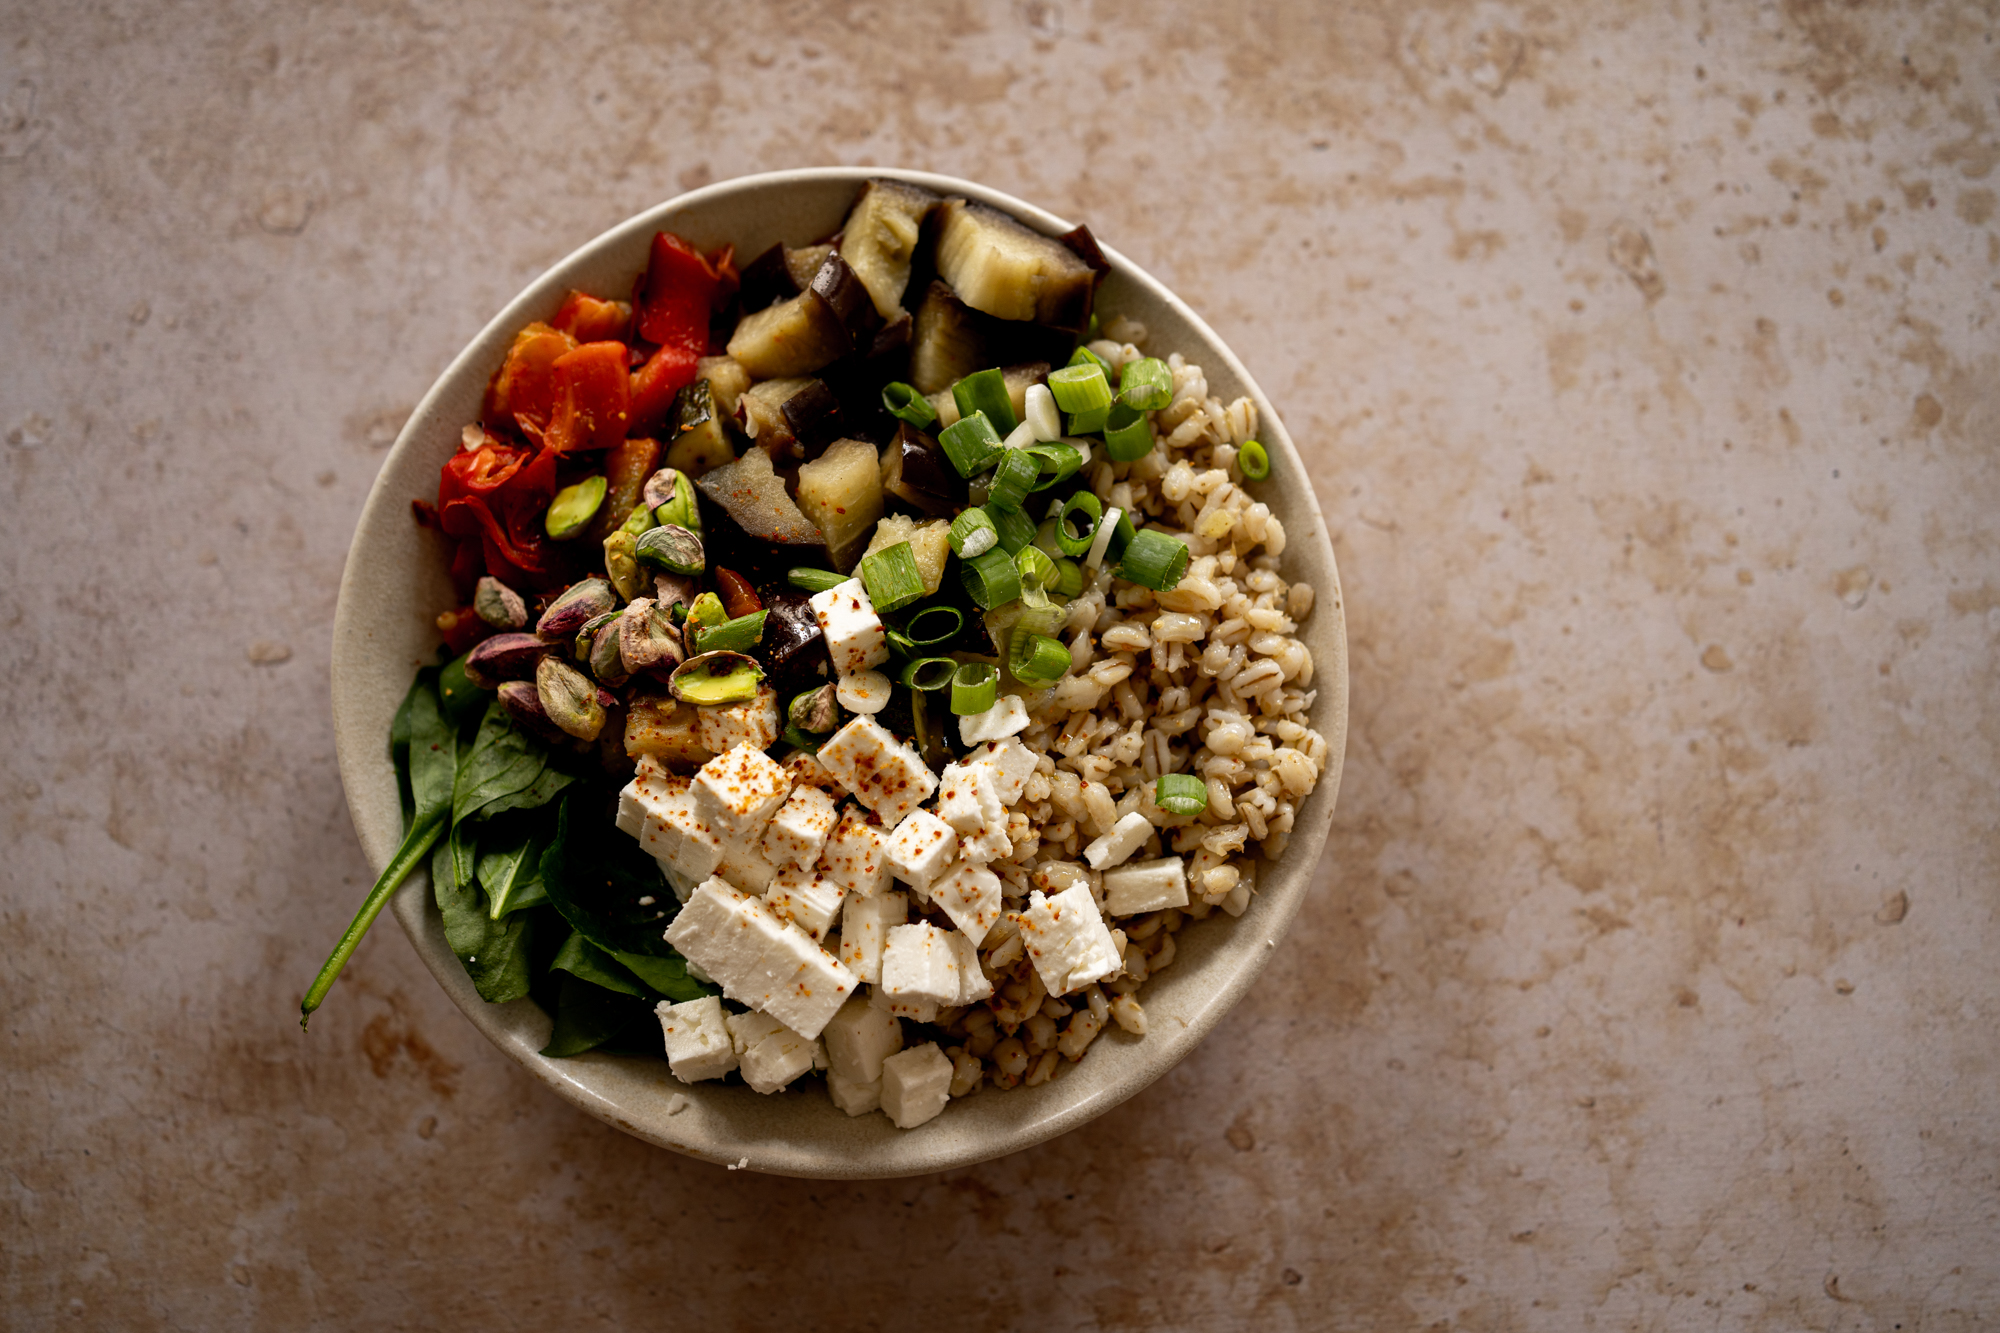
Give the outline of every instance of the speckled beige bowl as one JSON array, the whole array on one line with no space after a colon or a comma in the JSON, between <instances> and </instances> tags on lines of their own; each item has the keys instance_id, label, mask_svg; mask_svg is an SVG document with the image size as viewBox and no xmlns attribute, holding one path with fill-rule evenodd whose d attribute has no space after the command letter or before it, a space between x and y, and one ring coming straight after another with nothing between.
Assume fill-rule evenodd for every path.
<instances>
[{"instance_id":1,"label":"speckled beige bowl","mask_svg":"<svg viewBox=\"0 0 2000 1333\"><path fill-rule=\"evenodd\" d=\"M1304 469L1283 426L1241 363L1186 304L1107 245L1112 270L1100 290L1099 310L1143 320L1155 351L1178 350L1205 368L1212 392L1226 401L1246 392L1258 406L1275 479L1260 492L1287 526L1286 574L1315 584L1318 604L1301 632L1317 662L1315 722L1332 747L1329 771L1299 814L1287 852L1260 875L1260 891L1242 919L1217 914L1184 928L1175 964L1141 991L1151 1031L1141 1040L1111 1029L1082 1060L1042 1087L981 1091L915 1131L899 1131L880 1113L849 1119L811 1079L795 1091L766 1098L739 1084L680 1084L661 1060L594 1054L568 1059L542 1058L551 1021L528 999L500 1006L482 1002L446 943L425 874L415 875L394 897L394 912L440 985L488 1038L562 1097L608 1123L656 1144L705 1160L802 1177L873 1178L934 1172L995 1158L1075 1128L1137 1093L1187 1055L1257 978L1315 880L1338 790L1347 719L1347 665L1342 600L1332 549ZM1031 205L967 181L912 172L833 167L762 174L710 185L634 217L583 246L530 286L493 319L430 389L399 436L366 502L342 580L332 646L332 703L340 768L356 829L372 865L383 866L401 837L397 787L385 744L391 717L416 668L436 652L433 618L452 598L434 547L410 520L410 500L434 495L439 468L478 411L485 386L518 327L551 316L569 288L612 294L627 292L657 228L674 230L704 249L733 241L739 255L753 256L778 240L801 244L837 229L865 177L891 174L995 205L1054 235L1074 225ZM688 1098L678 1115L667 1110L676 1093Z\"/></svg>"}]
</instances>

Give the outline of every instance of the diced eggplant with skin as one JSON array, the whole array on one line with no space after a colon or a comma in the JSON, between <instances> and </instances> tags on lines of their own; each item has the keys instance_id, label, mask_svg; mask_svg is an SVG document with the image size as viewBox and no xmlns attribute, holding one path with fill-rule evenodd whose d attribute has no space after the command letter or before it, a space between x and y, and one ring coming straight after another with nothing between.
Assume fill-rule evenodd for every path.
<instances>
[{"instance_id":1,"label":"diced eggplant with skin","mask_svg":"<svg viewBox=\"0 0 2000 1333\"><path fill-rule=\"evenodd\" d=\"M699 358L697 362L697 375L710 383L712 396L717 409L726 416L736 417L739 397L751 386L752 380L748 372L732 358L725 355Z\"/></svg>"},{"instance_id":2,"label":"diced eggplant with skin","mask_svg":"<svg viewBox=\"0 0 2000 1333\"><path fill-rule=\"evenodd\" d=\"M843 439L832 444L820 458L802 466L799 471L797 508L818 527L837 571L850 571L884 509L878 458L874 446L865 440Z\"/></svg>"},{"instance_id":3,"label":"diced eggplant with skin","mask_svg":"<svg viewBox=\"0 0 2000 1333\"><path fill-rule=\"evenodd\" d=\"M1088 226L1081 224L1058 238L1066 245L1099 276L1110 272L1110 265Z\"/></svg>"},{"instance_id":4,"label":"diced eggplant with skin","mask_svg":"<svg viewBox=\"0 0 2000 1333\"><path fill-rule=\"evenodd\" d=\"M767 614L757 652L781 698L833 678L831 661L821 629L809 603L809 594L787 585L781 574L758 589Z\"/></svg>"},{"instance_id":5,"label":"diced eggplant with skin","mask_svg":"<svg viewBox=\"0 0 2000 1333\"><path fill-rule=\"evenodd\" d=\"M952 517L964 506L967 496L966 481L958 475L934 437L906 423L900 423L896 435L884 449L880 464L885 494L909 505L930 516Z\"/></svg>"},{"instance_id":6,"label":"diced eggplant with skin","mask_svg":"<svg viewBox=\"0 0 2000 1333\"><path fill-rule=\"evenodd\" d=\"M1016 420L1025 420L1026 390L1034 384L1046 384L1051 367L1047 361L1038 361L1033 363L1010 365L1003 368L1003 379Z\"/></svg>"},{"instance_id":7,"label":"diced eggplant with skin","mask_svg":"<svg viewBox=\"0 0 2000 1333\"><path fill-rule=\"evenodd\" d=\"M790 247L784 247L784 261L795 290L802 291L810 287L828 255L834 253L835 248L831 243L794 249Z\"/></svg>"},{"instance_id":8,"label":"diced eggplant with skin","mask_svg":"<svg viewBox=\"0 0 2000 1333\"><path fill-rule=\"evenodd\" d=\"M753 385L740 396L738 404L738 420L747 436L769 450L787 450L791 447L790 428L783 412L784 403L811 382L810 377L789 377L762 381Z\"/></svg>"},{"instance_id":9,"label":"diced eggplant with skin","mask_svg":"<svg viewBox=\"0 0 2000 1333\"><path fill-rule=\"evenodd\" d=\"M755 379L801 376L819 370L849 352L873 327L877 318L866 288L837 254L829 251L808 289L797 296L743 317L730 337L727 350Z\"/></svg>"},{"instance_id":10,"label":"diced eggplant with skin","mask_svg":"<svg viewBox=\"0 0 2000 1333\"><path fill-rule=\"evenodd\" d=\"M698 377L682 389L676 400L671 423L673 434L666 447L665 466L674 468L695 479L734 460L735 452L727 416L716 407L710 380Z\"/></svg>"},{"instance_id":11,"label":"diced eggplant with skin","mask_svg":"<svg viewBox=\"0 0 2000 1333\"><path fill-rule=\"evenodd\" d=\"M866 351L858 351L826 368L821 375L838 400L844 425L841 433L878 442L892 436L899 422L883 407L882 391L887 382L907 380L911 317L903 313L877 331Z\"/></svg>"},{"instance_id":12,"label":"diced eggplant with skin","mask_svg":"<svg viewBox=\"0 0 2000 1333\"><path fill-rule=\"evenodd\" d=\"M910 383L925 395L947 389L960 378L992 363L987 358L987 341L978 315L967 307L945 282L933 280L914 313L910 362Z\"/></svg>"},{"instance_id":13,"label":"diced eggplant with skin","mask_svg":"<svg viewBox=\"0 0 2000 1333\"><path fill-rule=\"evenodd\" d=\"M937 256L938 273L967 306L1002 319L1035 322L1072 330L1080 330L1087 324L1098 275L1089 264L1061 240L1043 235L1006 214L978 202L954 198L941 204Z\"/></svg>"},{"instance_id":14,"label":"diced eggplant with skin","mask_svg":"<svg viewBox=\"0 0 2000 1333\"><path fill-rule=\"evenodd\" d=\"M742 457L697 479L696 488L725 514L733 526L754 542L777 546L816 547L825 545L820 530L788 496L784 480L774 471L770 457L763 449L750 449ZM742 563L734 552L707 551L711 564L726 561L734 567Z\"/></svg>"},{"instance_id":15,"label":"diced eggplant with skin","mask_svg":"<svg viewBox=\"0 0 2000 1333\"><path fill-rule=\"evenodd\" d=\"M940 196L918 185L889 179L872 179L866 183L843 228L840 253L869 291L875 308L886 321L901 312L903 296L910 278L911 264L927 216L940 201Z\"/></svg>"}]
</instances>

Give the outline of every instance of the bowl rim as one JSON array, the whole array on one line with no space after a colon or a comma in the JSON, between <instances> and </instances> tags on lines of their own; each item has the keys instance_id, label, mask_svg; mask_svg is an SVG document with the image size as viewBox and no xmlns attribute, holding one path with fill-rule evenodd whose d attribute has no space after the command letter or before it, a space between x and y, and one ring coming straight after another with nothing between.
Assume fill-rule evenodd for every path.
<instances>
[{"instance_id":1,"label":"bowl rim","mask_svg":"<svg viewBox=\"0 0 2000 1333\"><path fill-rule=\"evenodd\" d=\"M1333 660L1315 660L1316 714L1329 748L1328 768L1293 830L1284 858L1310 863L1285 893L1260 892L1254 910L1236 921L1240 956L1171 1033L1156 1024L1144 1040L1144 1063L1123 1080L1062 1097L998 1135L970 1136L901 1132L890 1149L857 1160L831 1160L811 1141L733 1140L700 1132L707 1121L666 1112L687 1126L634 1116L599 1087L606 1062L634 1062L638 1057L592 1054L560 1060L542 1058L508 1017L531 1000L496 1006L481 999L446 943L424 869L411 876L393 895L391 906L423 963L476 1028L514 1061L572 1105L640 1139L701 1160L802 1178L889 1178L936 1173L1006 1156L1077 1128L1140 1092L1186 1057L1257 980L1314 884L1338 799L1348 722L1348 672L1344 601L1325 519L1309 483L1299 501L1312 524L1287 527L1288 549L1304 541L1315 546L1326 573L1316 581L1315 618ZM492 345L544 313L593 261L671 224L675 217L738 193L892 177L1001 208L1047 234L1059 235L1076 225L1043 208L987 186L947 175L883 166L798 168L733 177L681 194L641 211L583 243L530 282L478 331L425 392L385 456L359 514L340 583L332 637L330 688L338 766L349 811L372 868L379 874L401 832L377 829L379 802L363 798L386 770L379 730L357 726L380 706L344 667L371 649L372 628L357 589L366 577L361 536L408 506L409 495L389 493L399 459L417 448L442 400L493 356ZM1266 396L1231 348L1180 297L1113 247L1098 242L1113 271L1171 310L1205 343L1199 352L1205 369L1220 359L1259 409L1261 440L1293 477L1308 477L1292 440ZM1068 1087L1080 1081L1074 1074L1034 1090L1016 1089L1009 1096Z\"/></svg>"}]
</instances>

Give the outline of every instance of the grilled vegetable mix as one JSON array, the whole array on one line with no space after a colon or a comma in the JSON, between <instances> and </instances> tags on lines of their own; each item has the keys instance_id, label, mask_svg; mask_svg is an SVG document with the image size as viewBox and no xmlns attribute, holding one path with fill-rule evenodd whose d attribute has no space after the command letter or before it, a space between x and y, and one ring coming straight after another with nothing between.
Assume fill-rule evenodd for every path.
<instances>
[{"instance_id":1,"label":"grilled vegetable mix","mask_svg":"<svg viewBox=\"0 0 2000 1333\"><path fill-rule=\"evenodd\" d=\"M840 234L799 248L778 244L739 267L730 246L709 252L662 231L627 300L572 292L550 321L520 330L418 521L438 533L462 603L440 615L441 664L420 671L390 730L407 834L301 1004L309 1019L394 888L426 863L449 943L484 1000L534 999L556 1018L547 1056L603 1047L660 1050L653 1005L712 993L661 938L677 904L654 859L613 826L618 791L643 753L685 770L751 736L775 756L814 749L855 712L866 712L938 766L962 752L953 716L985 712L1007 689L1045 689L1068 672L1067 602L1104 568L1156 591L1174 588L1190 562L1186 544L1105 504L1086 482L1097 462L1134 462L1156 447L1151 415L1173 400L1168 365L1143 357L1115 372L1087 348L1104 260L1086 228L1052 239L987 206L888 179L866 184ZM887 624L891 663L838 681L809 598L855 577ZM1178 812L1206 801L1197 781L1161 779L1159 803ZM1268 453L1253 441L1242 452L1246 477L1269 476Z\"/></svg>"}]
</instances>

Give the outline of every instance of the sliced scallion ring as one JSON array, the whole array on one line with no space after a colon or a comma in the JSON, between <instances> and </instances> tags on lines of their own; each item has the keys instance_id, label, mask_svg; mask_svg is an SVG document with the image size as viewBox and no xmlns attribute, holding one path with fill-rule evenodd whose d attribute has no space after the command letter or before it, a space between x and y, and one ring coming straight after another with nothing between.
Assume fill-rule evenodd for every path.
<instances>
[{"instance_id":1,"label":"sliced scallion ring","mask_svg":"<svg viewBox=\"0 0 2000 1333\"><path fill-rule=\"evenodd\" d=\"M965 416L939 433L938 441L955 470L963 477L972 478L992 465L994 453L1001 447L1001 437L992 423L981 411Z\"/></svg>"},{"instance_id":2,"label":"sliced scallion ring","mask_svg":"<svg viewBox=\"0 0 2000 1333\"><path fill-rule=\"evenodd\" d=\"M900 676L901 683L912 689L927 692L941 690L953 684L959 665L953 658L937 656L913 660L905 666Z\"/></svg>"},{"instance_id":3,"label":"sliced scallion ring","mask_svg":"<svg viewBox=\"0 0 2000 1333\"><path fill-rule=\"evenodd\" d=\"M1022 548L1034 540L1038 526L1026 512L1016 509L989 513L995 525L998 536L998 549L1006 553L1010 558Z\"/></svg>"},{"instance_id":4,"label":"sliced scallion ring","mask_svg":"<svg viewBox=\"0 0 2000 1333\"><path fill-rule=\"evenodd\" d=\"M1011 434L1019 423L1006 383L1003 371L998 367L991 367L961 378L951 386L951 391L962 419L978 413L984 414L1000 438Z\"/></svg>"},{"instance_id":5,"label":"sliced scallion ring","mask_svg":"<svg viewBox=\"0 0 2000 1333\"><path fill-rule=\"evenodd\" d=\"M996 667L987 663L966 663L957 668L951 680L951 709L954 714L962 716L982 713L993 707L997 701L999 673Z\"/></svg>"},{"instance_id":6,"label":"sliced scallion ring","mask_svg":"<svg viewBox=\"0 0 2000 1333\"><path fill-rule=\"evenodd\" d=\"M1177 585L1188 566L1190 554L1186 544L1155 529L1146 529L1136 533L1125 549L1118 571L1119 576L1157 591L1169 591Z\"/></svg>"},{"instance_id":7,"label":"sliced scallion ring","mask_svg":"<svg viewBox=\"0 0 2000 1333\"><path fill-rule=\"evenodd\" d=\"M1173 394L1173 374L1163 360L1145 356L1126 363L1121 371L1119 397L1122 402L1139 411L1151 411L1165 408L1171 402Z\"/></svg>"},{"instance_id":8,"label":"sliced scallion ring","mask_svg":"<svg viewBox=\"0 0 2000 1333\"><path fill-rule=\"evenodd\" d=\"M1037 546L1030 545L1023 548L1016 556L1016 562L1024 588L1043 589L1054 575L1055 568L1053 559Z\"/></svg>"},{"instance_id":9,"label":"sliced scallion ring","mask_svg":"<svg viewBox=\"0 0 2000 1333\"><path fill-rule=\"evenodd\" d=\"M1270 458L1264 445L1254 439L1246 441L1239 451L1236 462L1245 479L1251 481L1263 481L1270 475Z\"/></svg>"},{"instance_id":10,"label":"sliced scallion ring","mask_svg":"<svg viewBox=\"0 0 2000 1333\"><path fill-rule=\"evenodd\" d=\"M811 593L826 591L847 581L849 577L832 571L807 567L795 567L787 571L787 580L792 586Z\"/></svg>"},{"instance_id":11,"label":"sliced scallion ring","mask_svg":"<svg viewBox=\"0 0 2000 1333\"><path fill-rule=\"evenodd\" d=\"M1007 448L1001 452L986 504L989 510L1019 510L1041 472L1041 459L1034 453L1024 448Z\"/></svg>"},{"instance_id":12,"label":"sliced scallion ring","mask_svg":"<svg viewBox=\"0 0 2000 1333\"><path fill-rule=\"evenodd\" d=\"M1112 371L1109 363L1086 345L1079 344L1068 363L1071 368L1089 365L1097 366L1108 377ZM1093 329L1096 317L1093 313Z\"/></svg>"},{"instance_id":13,"label":"sliced scallion ring","mask_svg":"<svg viewBox=\"0 0 2000 1333\"><path fill-rule=\"evenodd\" d=\"M1156 781L1155 802L1162 809L1173 815L1186 816L1200 815L1207 807L1208 801L1207 787L1201 778L1187 774L1164 774Z\"/></svg>"},{"instance_id":14,"label":"sliced scallion ring","mask_svg":"<svg viewBox=\"0 0 2000 1333\"><path fill-rule=\"evenodd\" d=\"M903 632L915 647L936 648L955 640L963 630L964 614L958 607L946 605L932 605L919 609L906 624Z\"/></svg>"},{"instance_id":15,"label":"sliced scallion ring","mask_svg":"<svg viewBox=\"0 0 2000 1333\"><path fill-rule=\"evenodd\" d=\"M1066 600L1074 599L1081 594L1084 583L1082 570L1075 560L1065 558L1056 560L1056 578L1050 589L1058 596Z\"/></svg>"},{"instance_id":16,"label":"sliced scallion ring","mask_svg":"<svg viewBox=\"0 0 2000 1333\"><path fill-rule=\"evenodd\" d=\"M1123 509L1113 508L1105 513L1098 525L1083 563L1088 569L1095 570L1100 567L1120 523L1126 521Z\"/></svg>"},{"instance_id":17,"label":"sliced scallion ring","mask_svg":"<svg viewBox=\"0 0 2000 1333\"><path fill-rule=\"evenodd\" d=\"M1031 489L1042 491L1066 481L1082 467L1086 457L1081 451L1064 440L1031 445L1026 451L1037 459L1040 474Z\"/></svg>"},{"instance_id":18,"label":"sliced scallion ring","mask_svg":"<svg viewBox=\"0 0 2000 1333\"><path fill-rule=\"evenodd\" d=\"M1085 554L1091 547L1097 528L1103 517L1103 505L1095 493L1083 489L1069 497L1056 521L1055 536L1064 556L1075 557Z\"/></svg>"},{"instance_id":19,"label":"sliced scallion ring","mask_svg":"<svg viewBox=\"0 0 2000 1333\"><path fill-rule=\"evenodd\" d=\"M1009 640L1008 661L1010 673L1024 684L1037 687L1052 684L1067 672L1071 663L1070 650L1057 639L1041 634L1021 631L1017 626Z\"/></svg>"},{"instance_id":20,"label":"sliced scallion ring","mask_svg":"<svg viewBox=\"0 0 2000 1333\"><path fill-rule=\"evenodd\" d=\"M969 596L982 610L989 610L1020 598L1022 590L1021 578L1013 556L1003 548L991 549L982 555L961 563L961 578Z\"/></svg>"},{"instance_id":21,"label":"sliced scallion ring","mask_svg":"<svg viewBox=\"0 0 2000 1333\"><path fill-rule=\"evenodd\" d=\"M898 381L886 384L882 391L883 406L891 415L920 430L928 430L938 419L937 409L918 390L906 383Z\"/></svg>"},{"instance_id":22,"label":"sliced scallion ring","mask_svg":"<svg viewBox=\"0 0 2000 1333\"><path fill-rule=\"evenodd\" d=\"M973 506L961 512L951 523L948 534L948 540L953 553L963 559L969 559L985 553L998 543L999 537L993 520L983 507Z\"/></svg>"},{"instance_id":23,"label":"sliced scallion ring","mask_svg":"<svg viewBox=\"0 0 2000 1333\"><path fill-rule=\"evenodd\" d=\"M1105 453L1113 462L1132 462L1145 457L1153 448L1152 428L1144 413L1121 401L1112 407L1104 427Z\"/></svg>"}]
</instances>

